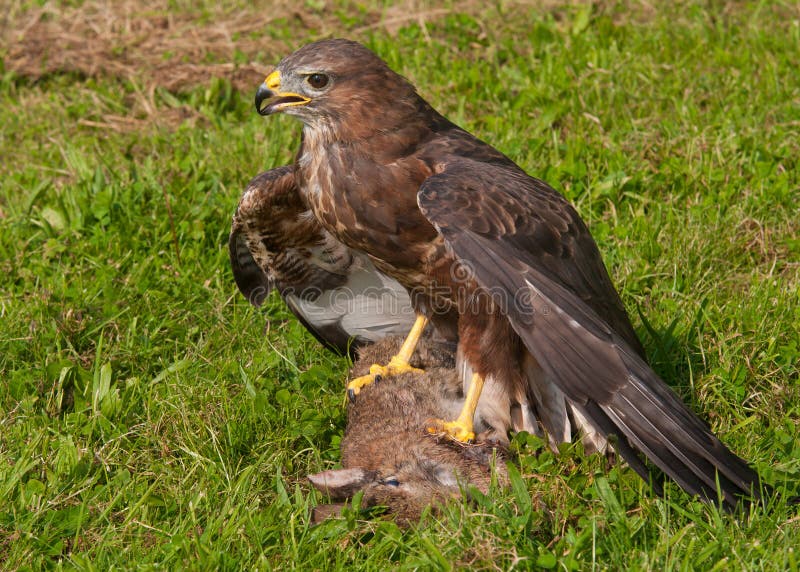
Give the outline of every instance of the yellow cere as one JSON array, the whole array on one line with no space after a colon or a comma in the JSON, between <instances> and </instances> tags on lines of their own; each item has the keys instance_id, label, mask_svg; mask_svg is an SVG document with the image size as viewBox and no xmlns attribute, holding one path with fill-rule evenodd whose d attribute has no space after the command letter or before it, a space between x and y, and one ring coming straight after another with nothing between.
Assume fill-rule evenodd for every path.
<instances>
[{"instance_id":1,"label":"yellow cere","mask_svg":"<svg viewBox=\"0 0 800 572\"><path fill-rule=\"evenodd\" d=\"M274 91L280 88L280 73L277 69L267 76L264 83L269 89Z\"/></svg>"}]
</instances>

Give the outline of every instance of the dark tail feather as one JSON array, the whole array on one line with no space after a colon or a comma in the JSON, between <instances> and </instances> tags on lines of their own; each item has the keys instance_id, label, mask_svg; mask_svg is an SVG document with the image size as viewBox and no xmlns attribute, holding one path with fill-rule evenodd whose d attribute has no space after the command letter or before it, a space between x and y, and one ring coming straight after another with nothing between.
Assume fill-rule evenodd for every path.
<instances>
[{"instance_id":1,"label":"dark tail feather","mask_svg":"<svg viewBox=\"0 0 800 572\"><path fill-rule=\"evenodd\" d=\"M609 443L616 451L641 478L651 484L658 495L662 494L663 490L660 484L661 480L646 463L641 453L632 447L626 438L620 436L620 432L617 426L611 421L606 413L595 403L590 401L585 406L580 408L585 417L591 420L606 437L616 436L616 439L609 439Z\"/></svg>"},{"instance_id":2,"label":"dark tail feather","mask_svg":"<svg viewBox=\"0 0 800 572\"><path fill-rule=\"evenodd\" d=\"M608 431L628 441L631 447L620 447L619 452L639 474L646 478L638 450L656 466L688 492L713 502L720 498L729 510L761 498L762 486L758 474L742 459L729 450L680 400L673 392L638 356L626 355L621 351L623 359L630 372L627 382L608 402L587 407L587 413L593 421Z\"/></svg>"}]
</instances>

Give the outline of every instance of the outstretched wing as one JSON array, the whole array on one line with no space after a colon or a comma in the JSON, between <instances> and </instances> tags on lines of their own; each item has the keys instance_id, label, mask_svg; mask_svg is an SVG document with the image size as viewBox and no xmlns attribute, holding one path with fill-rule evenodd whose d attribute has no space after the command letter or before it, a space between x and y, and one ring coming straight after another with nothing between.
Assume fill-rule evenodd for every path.
<instances>
[{"instance_id":1,"label":"outstretched wing","mask_svg":"<svg viewBox=\"0 0 800 572\"><path fill-rule=\"evenodd\" d=\"M299 239L293 236L301 231L296 222L297 215L304 210L294 183L293 167L284 166L262 173L250 181L235 212L229 237L229 255L235 281L241 293L255 306L260 306L274 285L275 277L272 269L275 257ZM292 221L288 227L285 221Z\"/></svg>"},{"instance_id":2,"label":"outstretched wing","mask_svg":"<svg viewBox=\"0 0 800 572\"><path fill-rule=\"evenodd\" d=\"M554 189L517 169L456 158L440 167L421 187L417 198L421 210L444 238L455 257L472 269L476 283L491 292L524 344L551 381L598 431L625 437L617 442L618 452L645 478L649 477L641 453L690 493L717 499L717 478L726 503L733 506L739 497L758 493L758 475L741 459L729 451L646 364L631 324L607 273L593 239L574 209Z\"/></svg>"},{"instance_id":3,"label":"outstretched wing","mask_svg":"<svg viewBox=\"0 0 800 572\"><path fill-rule=\"evenodd\" d=\"M302 200L296 185L292 166L284 166L260 174L249 183L234 214L229 241L229 254L235 281L242 294L254 305L259 307L274 286L289 308L312 334L325 345L342 353L351 351L359 345L376 341L390 335L405 335L413 324L414 314L407 292L397 282L378 271L365 255L355 252L336 240L317 223Z\"/></svg>"}]
</instances>

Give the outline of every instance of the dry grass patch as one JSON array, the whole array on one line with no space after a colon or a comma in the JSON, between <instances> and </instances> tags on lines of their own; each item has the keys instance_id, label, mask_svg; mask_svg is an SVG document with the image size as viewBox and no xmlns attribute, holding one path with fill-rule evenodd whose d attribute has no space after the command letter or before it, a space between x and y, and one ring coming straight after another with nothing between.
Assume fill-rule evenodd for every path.
<instances>
[{"instance_id":1,"label":"dry grass patch","mask_svg":"<svg viewBox=\"0 0 800 572\"><path fill-rule=\"evenodd\" d=\"M9 46L5 68L34 81L53 73L75 73L86 77L111 76L127 79L141 78L170 90L180 90L207 82L211 77L227 78L235 87L248 88L263 74L264 66L253 61L257 54L276 56L285 51L286 46L265 36L264 32L273 21L293 15L286 2L278 2L272 10L224 12L224 7L210 11L199 26L197 13L172 11L166 0L125 0L121 2L91 1L76 7L58 7L50 4L11 16L2 41ZM230 61L244 59L249 61L236 64Z\"/></svg>"}]
</instances>

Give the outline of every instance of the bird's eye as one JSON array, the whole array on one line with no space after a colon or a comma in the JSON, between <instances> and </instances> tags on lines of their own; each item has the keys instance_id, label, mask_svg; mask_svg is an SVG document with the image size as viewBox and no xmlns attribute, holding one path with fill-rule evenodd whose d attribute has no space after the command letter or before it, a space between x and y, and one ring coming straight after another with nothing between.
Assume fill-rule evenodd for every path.
<instances>
[{"instance_id":1,"label":"bird's eye","mask_svg":"<svg viewBox=\"0 0 800 572\"><path fill-rule=\"evenodd\" d=\"M307 76L307 81L310 86L315 89L321 89L325 87L329 82L329 78L327 75L319 73L314 73Z\"/></svg>"},{"instance_id":2,"label":"bird's eye","mask_svg":"<svg viewBox=\"0 0 800 572\"><path fill-rule=\"evenodd\" d=\"M400 483L399 482L397 478L391 477L383 480L383 484L387 486L398 487Z\"/></svg>"}]
</instances>

